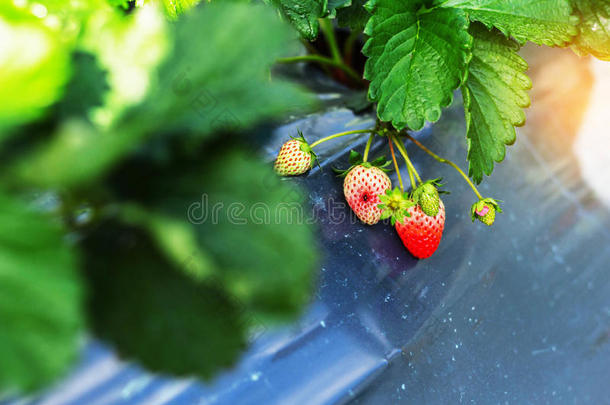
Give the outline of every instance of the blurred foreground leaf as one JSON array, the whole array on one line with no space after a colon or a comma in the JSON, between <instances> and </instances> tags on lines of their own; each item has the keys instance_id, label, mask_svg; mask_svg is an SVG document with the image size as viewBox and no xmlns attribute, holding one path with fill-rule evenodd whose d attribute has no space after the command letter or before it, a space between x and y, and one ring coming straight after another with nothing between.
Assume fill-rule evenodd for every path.
<instances>
[{"instance_id":1,"label":"blurred foreground leaf","mask_svg":"<svg viewBox=\"0 0 610 405\"><path fill-rule=\"evenodd\" d=\"M271 78L270 68L277 58L301 48L289 25L281 22L270 8L245 4L213 3L197 9L179 20L175 30L173 51L161 67L157 84L143 103L127 114L122 127L134 132L151 131L187 132L203 137L211 134L244 129L263 120L311 108L313 99L296 86L284 81Z\"/></svg>"},{"instance_id":2,"label":"blurred foreground leaf","mask_svg":"<svg viewBox=\"0 0 610 405\"><path fill-rule=\"evenodd\" d=\"M245 321L238 307L215 286L211 284L196 283L175 268L161 255L148 237L140 231L114 223L106 223L82 243L85 254L85 268L90 290L88 304L91 326L97 336L113 344L122 356L136 360L151 370L179 375L196 375L208 379L218 368L230 366L236 359L245 343L244 333Z\"/></svg>"},{"instance_id":3,"label":"blurred foreground leaf","mask_svg":"<svg viewBox=\"0 0 610 405\"><path fill-rule=\"evenodd\" d=\"M24 10L18 9L10 2L1 2L0 11L0 62L0 141L7 136L12 128L42 115L44 109L56 101L61 94L70 72L69 64L70 60L69 50L57 37L57 33L40 23L38 19Z\"/></svg>"},{"instance_id":4,"label":"blurred foreground leaf","mask_svg":"<svg viewBox=\"0 0 610 405\"><path fill-rule=\"evenodd\" d=\"M135 176L139 183L138 192L132 186L124 190L126 198L148 204L151 211L146 220L148 228L165 251L176 252L175 244L176 240L191 241L186 226L191 228L199 247L181 259L186 264L181 269L197 279L202 274L219 279L227 293L242 302L246 309L263 321L273 322L293 316L299 312L307 301L312 287L312 271L316 258L316 249L311 225L305 221L312 216L300 192L278 179L269 166L249 156L243 151L224 151L213 150L208 152L211 157L204 162L185 163L170 170L139 173L137 167L130 169L128 177L118 174L117 180L133 185ZM168 223L168 218L174 218L174 226L165 227L162 237L158 231L158 217L166 218L161 222ZM136 222L144 216L138 213L134 217Z\"/></svg>"},{"instance_id":5,"label":"blurred foreground leaf","mask_svg":"<svg viewBox=\"0 0 610 405\"><path fill-rule=\"evenodd\" d=\"M0 222L2 226L0 239L0 390L32 390L54 381L76 357L80 332L82 326L81 311L81 285L76 273L74 256L63 241L61 230L45 216L32 212L25 208L23 202L12 200L0 193Z\"/></svg>"},{"instance_id":6,"label":"blurred foreground leaf","mask_svg":"<svg viewBox=\"0 0 610 405\"><path fill-rule=\"evenodd\" d=\"M44 187L52 187L75 186L82 183L92 182L110 165L136 146L139 137L131 137L126 134L116 134L105 132L98 132L94 126L83 120L64 121L54 134L52 141L32 152L27 158L18 160L17 164L12 169L19 179L28 183Z\"/></svg>"},{"instance_id":7,"label":"blurred foreground leaf","mask_svg":"<svg viewBox=\"0 0 610 405\"><path fill-rule=\"evenodd\" d=\"M110 90L105 95L103 105L96 108L91 113L94 122L104 128L111 126L126 110L142 101L151 87L151 83L156 79L158 66L167 57L171 46L171 38L169 24L159 9L153 4L148 4L127 15L110 10L95 13L88 20L82 38L82 47L96 56L99 66L106 71Z\"/></svg>"},{"instance_id":8,"label":"blurred foreground leaf","mask_svg":"<svg viewBox=\"0 0 610 405\"><path fill-rule=\"evenodd\" d=\"M167 16L171 18L171 19L175 19L182 14L186 12L196 6L202 0L162 0Z\"/></svg>"},{"instance_id":9,"label":"blurred foreground leaf","mask_svg":"<svg viewBox=\"0 0 610 405\"><path fill-rule=\"evenodd\" d=\"M89 111L94 107L103 105L104 101L104 95L108 91L109 87L106 77L106 72L100 68L94 55L82 52L77 52L72 56L73 70L73 74L70 80L66 86L64 95L57 107L59 117L64 119L74 117L88 117Z\"/></svg>"},{"instance_id":10,"label":"blurred foreground leaf","mask_svg":"<svg viewBox=\"0 0 610 405\"><path fill-rule=\"evenodd\" d=\"M280 80L270 79L270 67L276 58L292 49L294 37L289 27L281 22L271 9L243 4L210 4L195 10L176 23L173 51L162 66L158 77L144 101L127 112L125 117L112 127L103 130L80 121L64 123L51 140L20 162L15 171L19 178L33 184L44 187L74 186L86 182L92 182L111 165L134 150L153 134L178 134L182 141L188 138L199 140L231 131L247 129L252 125L281 115L311 107L312 99L294 85Z\"/></svg>"}]
</instances>

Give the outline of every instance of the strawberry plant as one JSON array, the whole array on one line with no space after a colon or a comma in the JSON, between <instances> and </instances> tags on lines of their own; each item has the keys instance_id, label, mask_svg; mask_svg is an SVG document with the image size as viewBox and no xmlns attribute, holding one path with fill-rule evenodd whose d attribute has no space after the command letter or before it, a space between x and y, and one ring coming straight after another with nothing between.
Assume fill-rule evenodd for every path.
<instances>
[{"instance_id":1,"label":"strawberry plant","mask_svg":"<svg viewBox=\"0 0 610 405\"><path fill-rule=\"evenodd\" d=\"M515 127L525 125L524 109L530 105L528 91L532 84L526 73L528 65L517 51L528 41L540 45L572 48L576 53L610 60L610 1L570 0L507 0L503 1L483 0L362 0L331 2L311 1L305 6L294 7L293 2L278 0L274 3L306 40L315 40L319 31L323 33L329 55L320 55L315 47L308 46L314 53L280 60L281 63L307 62L320 64L348 85L365 88L369 101L374 105L378 124L369 130L371 137L365 151L365 157L373 137L387 137L400 186L391 192L387 187L374 191L375 202L380 198L379 215L373 215L363 204L361 195L368 196L369 183L348 184L347 201L359 218L367 224L374 224L380 219L390 218L408 250L419 258L429 257L437 248L444 225L444 206L439 196L437 180L422 181L408 155L404 140L408 140L438 161L456 169L473 190L477 198L471 209L471 217L491 226L502 211L497 200L482 197L475 185L492 173L495 164L504 160L507 147L516 141ZM443 109L451 104L456 90L462 95L466 125L468 176L455 163L438 156L409 133L439 120ZM412 190L406 194L394 152L394 145L404 158ZM363 39L362 53L366 58L361 74L350 63L358 37ZM347 31L343 54L339 49L338 42L329 20L335 19ZM344 133L323 138L318 143L348 134Z\"/></svg>"},{"instance_id":2,"label":"strawberry plant","mask_svg":"<svg viewBox=\"0 0 610 405\"><path fill-rule=\"evenodd\" d=\"M406 143L422 149L435 160L456 169L476 194L470 218L491 226L502 211L498 200L482 196L475 186L505 157L505 148L516 140L515 127L526 123L523 108L529 106L527 64L517 52L526 41L549 46L571 46L577 53L610 60L610 0L573 0L369 0L269 0L262 2L175 0L87 0L24 0L0 3L0 166L0 396L37 390L58 379L76 359L86 333L111 345L120 355L159 372L207 378L236 361L256 329L295 317L308 301L317 257L313 227L293 222L285 204L302 204L305 196L275 175L304 175L316 162L315 150L321 143L358 134L370 135L363 154L353 152L344 179L344 196L358 217L369 225L388 219L409 251L419 259L431 256L441 241L446 213L440 179L420 176L410 159ZM364 90L378 117L374 127L331 134L310 144L302 134L283 145L273 168L256 158L256 141L244 135L258 125L314 109L317 101L305 89L274 73L276 64L318 63L332 78L354 88ZM434 153L411 133L438 119L460 90L465 111L468 171ZM278 213L272 224L251 221L247 213L261 203ZM387 140L390 158L368 156L374 138ZM206 206L225 206L227 216L206 212ZM403 182L397 157L404 159L409 183ZM399 184L394 189L386 172L393 166ZM233 202L246 210L230 210Z\"/></svg>"}]
</instances>

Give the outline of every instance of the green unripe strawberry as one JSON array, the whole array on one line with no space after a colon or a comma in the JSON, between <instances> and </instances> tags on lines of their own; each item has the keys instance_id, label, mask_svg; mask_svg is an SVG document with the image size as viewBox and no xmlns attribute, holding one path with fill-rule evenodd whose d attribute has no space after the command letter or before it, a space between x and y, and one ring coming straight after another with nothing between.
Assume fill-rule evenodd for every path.
<instances>
[{"instance_id":1,"label":"green unripe strawberry","mask_svg":"<svg viewBox=\"0 0 610 405\"><path fill-rule=\"evenodd\" d=\"M434 217L438 214L439 210L439 194L436 188L431 184L428 183L421 186L418 190L420 190L417 201L422 210L425 214L429 216Z\"/></svg>"},{"instance_id":2,"label":"green unripe strawberry","mask_svg":"<svg viewBox=\"0 0 610 405\"><path fill-rule=\"evenodd\" d=\"M438 187L443 186L439 183L440 179L432 179L434 180L429 180L423 183L413 191L412 198L421 208L424 214L433 217L437 216L439 212L439 200L440 202Z\"/></svg>"},{"instance_id":3,"label":"green unripe strawberry","mask_svg":"<svg viewBox=\"0 0 610 405\"><path fill-rule=\"evenodd\" d=\"M502 213L502 211L497 201L491 198L487 198L477 202L472 206L471 211L471 216L473 221L477 219L486 225L491 226L495 222L496 212Z\"/></svg>"}]
</instances>

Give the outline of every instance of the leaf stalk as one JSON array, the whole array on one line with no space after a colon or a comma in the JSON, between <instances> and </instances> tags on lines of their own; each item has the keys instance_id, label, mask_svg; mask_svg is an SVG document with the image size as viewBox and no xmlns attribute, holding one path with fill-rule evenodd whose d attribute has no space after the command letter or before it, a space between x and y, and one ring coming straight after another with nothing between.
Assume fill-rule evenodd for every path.
<instances>
[{"instance_id":1,"label":"leaf stalk","mask_svg":"<svg viewBox=\"0 0 610 405\"><path fill-rule=\"evenodd\" d=\"M374 133L376 132L372 129L364 129L360 130L352 130L334 134L320 139L312 143L310 146L312 148L324 142L340 137L355 134L370 133Z\"/></svg>"},{"instance_id":2,"label":"leaf stalk","mask_svg":"<svg viewBox=\"0 0 610 405\"><path fill-rule=\"evenodd\" d=\"M460 174L470 186L479 200L482 200L483 198L476 187L465 173L456 164L449 160L441 157L432 152L431 150L426 147L417 140L407 133L405 133L405 136L421 149L436 160L441 163L447 164L454 168L454 169L460 173Z\"/></svg>"}]
</instances>

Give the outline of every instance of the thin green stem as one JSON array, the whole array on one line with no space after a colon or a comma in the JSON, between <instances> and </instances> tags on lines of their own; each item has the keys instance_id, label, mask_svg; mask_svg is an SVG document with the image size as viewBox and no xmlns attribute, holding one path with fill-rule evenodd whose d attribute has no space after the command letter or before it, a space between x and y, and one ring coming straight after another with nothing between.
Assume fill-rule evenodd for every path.
<instances>
[{"instance_id":1,"label":"thin green stem","mask_svg":"<svg viewBox=\"0 0 610 405\"><path fill-rule=\"evenodd\" d=\"M410 165L409 166L409 161L408 154L405 159L405 156L399 148L399 153L400 151L402 155L405 160L409 177L412 189L414 190L416 188L416 184L412 169ZM399 143L395 137L392 133L388 133L388 138L398 147Z\"/></svg>"},{"instance_id":2,"label":"thin green stem","mask_svg":"<svg viewBox=\"0 0 610 405\"><path fill-rule=\"evenodd\" d=\"M301 41L304 46L308 51L310 55L317 55L321 56L320 52L312 45L312 43L305 39L301 38ZM329 76L332 76L331 66L329 65L324 64L320 64L321 69Z\"/></svg>"},{"instance_id":3,"label":"thin green stem","mask_svg":"<svg viewBox=\"0 0 610 405\"><path fill-rule=\"evenodd\" d=\"M422 180L419 174L415 168L411 160L408 160L407 162L409 166L412 170L419 183L422 183ZM408 155L406 149L402 143L397 139L399 138L395 138L395 139L399 144L398 148L404 155L408 157Z\"/></svg>"},{"instance_id":4,"label":"thin green stem","mask_svg":"<svg viewBox=\"0 0 610 405\"><path fill-rule=\"evenodd\" d=\"M331 21L328 19L319 19L320 27L323 33L331 54L334 61L340 63L344 62L342 60L334 30Z\"/></svg>"},{"instance_id":5,"label":"thin green stem","mask_svg":"<svg viewBox=\"0 0 610 405\"><path fill-rule=\"evenodd\" d=\"M335 134L320 139L311 144L310 147L312 148L324 142L340 137L348 135L357 134L368 133L372 133L375 131L372 129L364 129L362 130L352 130Z\"/></svg>"},{"instance_id":6,"label":"thin green stem","mask_svg":"<svg viewBox=\"0 0 610 405\"><path fill-rule=\"evenodd\" d=\"M409 176L412 189L413 191L417 187L413 173L413 172L410 166L407 163L407 168Z\"/></svg>"},{"instance_id":7,"label":"thin green stem","mask_svg":"<svg viewBox=\"0 0 610 405\"><path fill-rule=\"evenodd\" d=\"M482 196L479 192L468 176L454 163L452 161L440 157L434 153L409 134L405 134L407 138L411 140L416 145L421 149L432 157L439 162L447 164L451 166L461 174L461 175L470 186L480 201L484 198Z\"/></svg>"},{"instance_id":8,"label":"thin green stem","mask_svg":"<svg viewBox=\"0 0 610 405\"><path fill-rule=\"evenodd\" d=\"M345 64L351 65L353 55L354 47L355 42L357 41L361 33L360 31L356 30L352 30L349 35L344 44L343 51L343 59Z\"/></svg>"},{"instance_id":9,"label":"thin green stem","mask_svg":"<svg viewBox=\"0 0 610 405\"><path fill-rule=\"evenodd\" d=\"M404 192L404 188L403 183L400 172L396 157L394 152L392 140L391 140L389 136L388 139L391 155L394 165L398 178L401 192Z\"/></svg>"},{"instance_id":10,"label":"thin green stem","mask_svg":"<svg viewBox=\"0 0 610 405\"><path fill-rule=\"evenodd\" d=\"M359 83L363 83L363 79L350 67L344 64L341 60L337 61L327 57L319 55L304 55L300 56L280 58L276 60L277 63L284 64L296 63L305 62L314 62L319 63L323 65L329 65L340 69L344 71L348 76L354 80Z\"/></svg>"},{"instance_id":11,"label":"thin green stem","mask_svg":"<svg viewBox=\"0 0 610 405\"><path fill-rule=\"evenodd\" d=\"M393 138L397 146L397 147L405 160L407 164L407 167L413 172L419 183L422 183L421 177L419 175L417 171L411 161L406 150L406 149L402 143L396 136L393 136Z\"/></svg>"},{"instance_id":12,"label":"thin green stem","mask_svg":"<svg viewBox=\"0 0 610 405\"><path fill-rule=\"evenodd\" d=\"M376 133L372 132L369 137L369 138L365 147L363 158L363 162L367 162L368 161L368 157L371 145L374 138L375 134Z\"/></svg>"}]
</instances>

